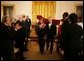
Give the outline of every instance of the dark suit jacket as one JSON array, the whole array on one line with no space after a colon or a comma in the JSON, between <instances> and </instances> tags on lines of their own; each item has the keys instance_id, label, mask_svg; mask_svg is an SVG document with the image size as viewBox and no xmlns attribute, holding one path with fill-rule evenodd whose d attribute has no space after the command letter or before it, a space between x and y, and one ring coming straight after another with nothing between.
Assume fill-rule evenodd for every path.
<instances>
[{"instance_id":1,"label":"dark suit jacket","mask_svg":"<svg viewBox=\"0 0 84 61\"><path fill-rule=\"evenodd\" d=\"M30 31L31 22L30 18L28 22L28 19L24 20L26 21L22 21L22 24L24 28L28 31Z\"/></svg>"},{"instance_id":2,"label":"dark suit jacket","mask_svg":"<svg viewBox=\"0 0 84 61\"><path fill-rule=\"evenodd\" d=\"M38 37L43 38L45 36L46 32L46 27L42 28L39 27L40 23L38 23L36 27L36 30Z\"/></svg>"},{"instance_id":3,"label":"dark suit jacket","mask_svg":"<svg viewBox=\"0 0 84 61\"><path fill-rule=\"evenodd\" d=\"M4 23L1 23L1 39L0 37L1 40L0 41L1 45L0 43L1 47L0 45L1 50L0 48L1 52L1 56L9 57L9 59L13 59L13 51L14 53L13 48L13 44L14 46L13 41L13 36L12 31L10 27L5 25Z\"/></svg>"},{"instance_id":4,"label":"dark suit jacket","mask_svg":"<svg viewBox=\"0 0 84 61\"><path fill-rule=\"evenodd\" d=\"M31 25L31 19L30 18L26 20L30 20L28 22L29 28Z\"/></svg>"},{"instance_id":5,"label":"dark suit jacket","mask_svg":"<svg viewBox=\"0 0 84 61\"><path fill-rule=\"evenodd\" d=\"M47 24L46 28L47 36L48 38L52 38L56 36L56 25L54 24L52 24L50 30L49 28L49 24Z\"/></svg>"},{"instance_id":6,"label":"dark suit jacket","mask_svg":"<svg viewBox=\"0 0 84 61\"><path fill-rule=\"evenodd\" d=\"M63 43L64 45L64 40L65 36L63 36L65 31L64 31L67 27L68 29L69 22L68 17L66 20L62 20L64 21L61 28L61 34L59 43L61 48L65 47L64 46Z\"/></svg>"},{"instance_id":7,"label":"dark suit jacket","mask_svg":"<svg viewBox=\"0 0 84 61\"><path fill-rule=\"evenodd\" d=\"M80 50L82 46L81 39L82 32L82 28L78 25L75 23L71 24L73 23L69 24L63 28L62 35L62 39L61 40L63 48L64 46L65 52L67 50L69 52L73 51L76 52Z\"/></svg>"},{"instance_id":8,"label":"dark suit jacket","mask_svg":"<svg viewBox=\"0 0 84 61\"><path fill-rule=\"evenodd\" d=\"M22 29L17 30L15 35L16 47L20 47L24 45L24 42L27 35L26 32L24 28L20 28Z\"/></svg>"}]
</instances>

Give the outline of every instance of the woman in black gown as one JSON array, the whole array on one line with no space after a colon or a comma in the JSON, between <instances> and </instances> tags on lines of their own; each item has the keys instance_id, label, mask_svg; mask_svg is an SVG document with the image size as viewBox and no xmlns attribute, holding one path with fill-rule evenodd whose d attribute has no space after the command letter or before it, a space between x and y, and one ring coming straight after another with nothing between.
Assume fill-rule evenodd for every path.
<instances>
[{"instance_id":1,"label":"woman in black gown","mask_svg":"<svg viewBox=\"0 0 84 61\"><path fill-rule=\"evenodd\" d=\"M38 34L37 32L38 36L38 40L40 51L41 54L45 53L44 52L44 48L45 42L44 38L46 33L46 25L43 20L43 19L42 17L38 24L37 30Z\"/></svg>"}]
</instances>

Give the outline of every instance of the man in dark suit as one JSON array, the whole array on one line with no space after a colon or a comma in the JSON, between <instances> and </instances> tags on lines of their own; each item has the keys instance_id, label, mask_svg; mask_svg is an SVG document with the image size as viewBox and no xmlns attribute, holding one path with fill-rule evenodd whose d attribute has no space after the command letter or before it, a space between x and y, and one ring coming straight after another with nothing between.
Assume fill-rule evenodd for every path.
<instances>
[{"instance_id":1,"label":"man in dark suit","mask_svg":"<svg viewBox=\"0 0 84 61\"><path fill-rule=\"evenodd\" d=\"M1 58L2 56L3 60L14 60L14 52L13 47L14 43L13 45L13 40L12 35L13 37L11 27L11 21L9 17L4 16L1 24L1 36L0 40L1 38L0 43L1 43L0 46L1 50L0 48L1 54Z\"/></svg>"},{"instance_id":2,"label":"man in dark suit","mask_svg":"<svg viewBox=\"0 0 84 61\"><path fill-rule=\"evenodd\" d=\"M68 26L67 25L71 22L70 21L68 18L69 15L68 12L64 12L62 16L63 16L63 19L61 21L64 23L62 24L60 30L61 28L60 37L58 32L58 39L57 48L57 52L60 53L59 50L59 49L63 50L62 46L63 47L62 43L63 44L62 40L60 39L62 39L61 36L64 31L64 28ZM59 28L58 31L59 33ZM64 37L63 36L63 38L64 38ZM61 40L61 41L60 42L60 40Z\"/></svg>"},{"instance_id":3,"label":"man in dark suit","mask_svg":"<svg viewBox=\"0 0 84 61\"><path fill-rule=\"evenodd\" d=\"M56 35L56 25L52 23L52 18L50 16L49 18L48 21L49 19L49 24L47 24L46 28L47 34L47 38L46 42L47 46L47 51L49 47L50 46L50 52L52 55L53 46L54 42L53 44L54 40L54 39ZM49 45L49 41L51 44L51 45Z\"/></svg>"},{"instance_id":4,"label":"man in dark suit","mask_svg":"<svg viewBox=\"0 0 84 61\"><path fill-rule=\"evenodd\" d=\"M28 33L30 31L31 21L31 19L27 16L28 17L24 16L23 17L22 23L23 27L27 30Z\"/></svg>"},{"instance_id":5,"label":"man in dark suit","mask_svg":"<svg viewBox=\"0 0 84 61\"><path fill-rule=\"evenodd\" d=\"M82 47L82 43L81 40L82 30L81 26L77 25L76 23L78 19L77 15L75 13L71 13L69 16L69 20L72 22L63 27L62 35L62 39L60 40L63 48L64 48L64 58L67 60L73 60L71 59L75 60L78 60L79 59L78 55L78 51L79 53Z\"/></svg>"},{"instance_id":6,"label":"man in dark suit","mask_svg":"<svg viewBox=\"0 0 84 61\"><path fill-rule=\"evenodd\" d=\"M30 37L30 32L31 20L28 16L26 17L27 16L23 16L22 25L26 31L27 36L25 42L25 51L28 51L27 47L28 41L29 35Z\"/></svg>"},{"instance_id":7,"label":"man in dark suit","mask_svg":"<svg viewBox=\"0 0 84 61\"><path fill-rule=\"evenodd\" d=\"M17 48L19 48L20 59L24 59L23 53L24 49L24 46L25 38L27 35L26 36L26 31L22 26L21 22L17 22L16 25L16 29L17 29L15 37L16 44Z\"/></svg>"},{"instance_id":8,"label":"man in dark suit","mask_svg":"<svg viewBox=\"0 0 84 61\"><path fill-rule=\"evenodd\" d=\"M30 32L31 20L28 15L26 19L28 22L27 26L28 24L29 33L30 33ZM30 34L29 34L29 35L30 35Z\"/></svg>"},{"instance_id":9,"label":"man in dark suit","mask_svg":"<svg viewBox=\"0 0 84 61\"><path fill-rule=\"evenodd\" d=\"M21 16L16 20L14 21L18 22L22 22L22 16Z\"/></svg>"}]
</instances>

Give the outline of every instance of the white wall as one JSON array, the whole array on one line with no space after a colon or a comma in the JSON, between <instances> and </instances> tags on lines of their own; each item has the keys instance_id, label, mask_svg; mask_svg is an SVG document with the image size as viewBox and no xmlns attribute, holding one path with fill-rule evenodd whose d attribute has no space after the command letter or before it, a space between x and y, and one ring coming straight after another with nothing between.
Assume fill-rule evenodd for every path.
<instances>
[{"instance_id":1,"label":"white wall","mask_svg":"<svg viewBox=\"0 0 84 61\"><path fill-rule=\"evenodd\" d=\"M16 19L18 15L29 15L30 18L32 18L32 1L1 1L2 6L3 5L8 4L12 5L10 4L14 5L14 16ZM1 16L2 16L2 15L1 14Z\"/></svg>"},{"instance_id":2,"label":"white wall","mask_svg":"<svg viewBox=\"0 0 84 61\"><path fill-rule=\"evenodd\" d=\"M79 5L79 4L83 5L83 1L56 1L56 19L61 19L62 18L62 14L65 12L68 12L69 14L73 12L75 12L76 4Z\"/></svg>"},{"instance_id":3,"label":"white wall","mask_svg":"<svg viewBox=\"0 0 84 61\"><path fill-rule=\"evenodd\" d=\"M1 1L1 5L6 4L11 4L15 5L14 12L14 16L16 19L18 15L23 15L21 14L28 15L29 15L32 20L32 1ZM56 1L56 19L61 19L62 17L63 12L69 12L70 13L75 12L75 5L78 4L82 4L83 6L83 1ZM1 6L1 18L3 14L2 11L3 10Z\"/></svg>"}]
</instances>

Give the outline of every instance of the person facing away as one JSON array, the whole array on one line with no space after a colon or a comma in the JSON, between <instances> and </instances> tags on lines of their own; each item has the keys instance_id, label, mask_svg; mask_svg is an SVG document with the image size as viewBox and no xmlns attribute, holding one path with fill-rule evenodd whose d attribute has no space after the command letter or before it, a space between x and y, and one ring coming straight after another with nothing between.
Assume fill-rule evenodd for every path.
<instances>
[{"instance_id":1,"label":"person facing away","mask_svg":"<svg viewBox=\"0 0 84 61\"><path fill-rule=\"evenodd\" d=\"M52 54L54 42L54 38L56 37L56 25L52 23L52 18L50 17L48 18L49 22L46 27L47 37L46 43L47 47L46 49L48 50L50 46L50 52ZM49 44L50 41L50 45Z\"/></svg>"},{"instance_id":2,"label":"person facing away","mask_svg":"<svg viewBox=\"0 0 84 61\"><path fill-rule=\"evenodd\" d=\"M25 51L28 51L27 47L28 41L28 39L30 35L30 29L31 21L29 17L27 15L27 18L24 14L22 17L23 18L22 23L22 25L26 31L27 37L24 39L26 39L25 42Z\"/></svg>"},{"instance_id":3,"label":"person facing away","mask_svg":"<svg viewBox=\"0 0 84 61\"><path fill-rule=\"evenodd\" d=\"M24 51L24 47L25 37L27 36L26 33L25 29L23 28L21 22L16 22L15 28L17 29L15 37L16 44L16 48L19 48L20 59L24 59L23 52Z\"/></svg>"},{"instance_id":4,"label":"person facing away","mask_svg":"<svg viewBox=\"0 0 84 61\"><path fill-rule=\"evenodd\" d=\"M16 22L22 22L22 16L19 16Z\"/></svg>"},{"instance_id":5,"label":"person facing away","mask_svg":"<svg viewBox=\"0 0 84 61\"><path fill-rule=\"evenodd\" d=\"M44 53L44 48L45 42L44 38L46 33L46 25L43 21L43 19L42 17L40 21L39 21L37 29L38 33L37 36L38 34L38 39L39 47L41 55Z\"/></svg>"},{"instance_id":6,"label":"person facing away","mask_svg":"<svg viewBox=\"0 0 84 61\"><path fill-rule=\"evenodd\" d=\"M58 32L58 37L57 50L58 54L59 52L59 47L61 51L64 49L62 48L63 46L61 41L59 40L63 39L61 37L62 33L64 30L65 26L68 26L66 25L70 23L70 22L68 18L69 15L68 12L64 12L62 16L64 18L60 20L62 21L59 21L63 24L59 25Z\"/></svg>"},{"instance_id":7,"label":"person facing away","mask_svg":"<svg viewBox=\"0 0 84 61\"><path fill-rule=\"evenodd\" d=\"M22 16L23 20L22 18L22 23L23 27L28 31L26 32L30 32L31 20L29 17L29 16L22 15L24 16Z\"/></svg>"},{"instance_id":8,"label":"person facing away","mask_svg":"<svg viewBox=\"0 0 84 61\"><path fill-rule=\"evenodd\" d=\"M27 17L26 15L26 25L24 26L26 26L28 30L27 29L28 33L28 36L26 37L25 46L25 50L28 51L30 50L26 47L29 45L27 45L30 37L31 29L30 31L31 24L31 20L28 15Z\"/></svg>"},{"instance_id":9,"label":"person facing away","mask_svg":"<svg viewBox=\"0 0 84 61\"><path fill-rule=\"evenodd\" d=\"M26 19L28 22L29 32L30 32L31 20L28 15Z\"/></svg>"},{"instance_id":10,"label":"person facing away","mask_svg":"<svg viewBox=\"0 0 84 61\"><path fill-rule=\"evenodd\" d=\"M64 12L63 15L63 20L62 18L63 23L62 27L65 26L70 23L70 20L68 18L69 15L68 12Z\"/></svg>"},{"instance_id":11,"label":"person facing away","mask_svg":"<svg viewBox=\"0 0 84 61\"><path fill-rule=\"evenodd\" d=\"M77 25L76 21L77 22L78 21L78 17L75 13L71 13L69 16L69 20L72 22L66 25L67 27L66 26L62 34L62 39L60 41L64 43L62 44L64 49L64 59L67 60L78 60L79 58L78 53L81 49L82 47L81 43L82 45L81 40L82 31L83 31L81 27L82 26Z\"/></svg>"},{"instance_id":12,"label":"person facing away","mask_svg":"<svg viewBox=\"0 0 84 61\"><path fill-rule=\"evenodd\" d=\"M11 28L11 21L10 17L4 16L2 20L1 27L1 37L0 44L1 42L0 46L1 44L1 50L0 48L1 54L1 58L2 56L3 60L14 60L14 53L13 44L14 46L13 41L13 36Z\"/></svg>"},{"instance_id":13,"label":"person facing away","mask_svg":"<svg viewBox=\"0 0 84 61\"><path fill-rule=\"evenodd\" d=\"M64 32L65 27L67 27L67 26L70 22L70 20L68 18L69 15L68 12L64 12L62 16L64 18L60 21L63 21L63 24L61 26L61 35L59 40L63 39L65 37L62 37L62 33ZM64 50L63 49L62 47L63 47L62 43L63 45L62 41L59 41L59 45L60 49Z\"/></svg>"},{"instance_id":14,"label":"person facing away","mask_svg":"<svg viewBox=\"0 0 84 61\"><path fill-rule=\"evenodd\" d=\"M63 19L61 19L63 22L67 20L69 15L68 12L64 12L62 16Z\"/></svg>"}]
</instances>

